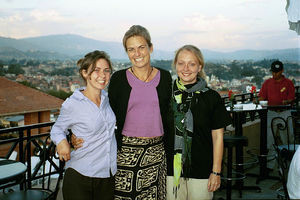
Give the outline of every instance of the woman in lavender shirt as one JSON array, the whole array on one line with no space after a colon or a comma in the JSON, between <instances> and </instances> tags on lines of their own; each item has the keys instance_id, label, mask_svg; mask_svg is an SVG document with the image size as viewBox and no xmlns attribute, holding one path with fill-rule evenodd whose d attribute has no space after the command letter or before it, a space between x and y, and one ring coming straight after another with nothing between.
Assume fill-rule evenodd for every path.
<instances>
[{"instance_id":1,"label":"woman in lavender shirt","mask_svg":"<svg viewBox=\"0 0 300 200\"><path fill-rule=\"evenodd\" d=\"M95 51L85 55L85 57L79 60L77 64L80 68L79 72L86 84L86 87L76 90L63 104L58 118L51 131L51 138L57 146L57 150L59 155L60 160L66 160L66 170L63 183L63 194L64 200L89 200L98 199L109 200L113 199L114 191L114 176L117 169L116 162L117 148L114 130L116 119L114 114L109 104L108 95L104 90L109 82L112 69L111 63L108 55L102 51ZM69 128L76 136L82 138L84 142L81 148L71 152L69 144L66 139L66 133Z\"/></svg>"}]
</instances>

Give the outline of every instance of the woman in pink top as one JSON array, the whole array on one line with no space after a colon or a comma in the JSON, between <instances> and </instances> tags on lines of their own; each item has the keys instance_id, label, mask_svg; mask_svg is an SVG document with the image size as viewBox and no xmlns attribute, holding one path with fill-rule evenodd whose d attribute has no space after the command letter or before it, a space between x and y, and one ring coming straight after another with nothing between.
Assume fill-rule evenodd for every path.
<instances>
[{"instance_id":1,"label":"woman in pink top","mask_svg":"<svg viewBox=\"0 0 300 200\"><path fill-rule=\"evenodd\" d=\"M152 66L150 62L150 56L153 50L150 34L145 28L139 25L133 25L125 34L123 38L123 45L127 53L132 65L130 68L121 70L116 72L112 75L108 91L110 104L116 116L116 122L117 128L115 132L116 134L118 148L117 165L117 172L115 176L115 199L150 199L161 200L166 199L166 176L167 172L166 157L166 153L173 151L172 145L167 144L165 141L171 141L165 138L169 136L172 120L170 113L171 88L172 80L169 72Z\"/></svg>"}]
</instances>

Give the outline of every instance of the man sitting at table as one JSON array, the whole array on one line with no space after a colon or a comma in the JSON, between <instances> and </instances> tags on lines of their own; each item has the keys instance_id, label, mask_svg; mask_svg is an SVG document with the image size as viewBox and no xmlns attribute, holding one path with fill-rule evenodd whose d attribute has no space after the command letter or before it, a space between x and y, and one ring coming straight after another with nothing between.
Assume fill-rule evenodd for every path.
<instances>
[{"instance_id":1,"label":"man sitting at table","mask_svg":"<svg viewBox=\"0 0 300 200\"><path fill-rule=\"evenodd\" d=\"M269 150L269 155L274 155L275 153L274 148L273 150L272 144L274 143L274 139L271 130L271 122L274 117L281 117L285 119L292 114L291 113L290 110L282 109L275 106L288 105L293 103L295 96L295 90L293 82L282 74L284 70L283 67L283 63L278 60L272 63L270 71L272 72L272 78L266 80L263 84L260 90L259 95L259 100L267 100L269 106L274 106L273 109L268 109L268 120L267 124L268 128L267 139L267 146ZM275 160L268 163L268 168L274 169ZM289 122L289 128L293 125ZM280 138L285 141L286 141L286 138ZM291 130L290 135L293 135Z\"/></svg>"}]
</instances>

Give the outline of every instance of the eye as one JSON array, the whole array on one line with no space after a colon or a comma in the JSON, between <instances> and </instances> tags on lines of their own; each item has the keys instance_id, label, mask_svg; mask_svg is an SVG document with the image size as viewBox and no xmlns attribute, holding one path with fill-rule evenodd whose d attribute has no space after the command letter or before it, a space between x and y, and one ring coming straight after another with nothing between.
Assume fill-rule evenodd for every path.
<instances>
[{"instance_id":1,"label":"eye","mask_svg":"<svg viewBox=\"0 0 300 200\"><path fill-rule=\"evenodd\" d=\"M198 65L195 63L189 63L189 66L192 67L196 67Z\"/></svg>"},{"instance_id":2,"label":"eye","mask_svg":"<svg viewBox=\"0 0 300 200\"><path fill-rule=\"evenodd\" d=\"M112 71L108 68L106 68L102 71L106 74L112 73L110 72Z\"/></svg>"},{"instance_id":3,"label":"eye","mask_svg":"<svg viewBox=\"0 0 300 200\"><path fill-rule=\"evenodd\" d=\"M182 66L185 64L183 62L177 62L177 64L175 65Z\"/></svg>"},{"instance_id":4,"label":"eye","mask_svg":"<svg viewBox=\"0 0 300 200\"><path fill-rule=\"evenodd\" d=\"M128 48L127 51L129 52L133 52L135 50L132 48Z\"/></svg>"}]
</instances>

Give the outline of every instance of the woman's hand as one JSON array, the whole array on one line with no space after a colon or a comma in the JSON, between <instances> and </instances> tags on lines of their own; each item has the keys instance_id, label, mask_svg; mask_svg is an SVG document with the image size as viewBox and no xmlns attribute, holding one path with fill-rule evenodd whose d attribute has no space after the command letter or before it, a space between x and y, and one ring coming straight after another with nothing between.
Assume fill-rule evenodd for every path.
<instances>
[{"instance_id":1,"label":"woman's hand","mask_svg":"<svg viewBox=\"0 0 300 200\"><path fill-rule=\"evenodd\" d=\"M59 156L59 159L62 161L66 161L70 160L70 154L71 150L70 145L66 139L63 139L62 142L61 140L57 146L57 152Z\"/></svg>"},{"instance_id":2,"label":"woman's hand","mask_svg":"<svg viewBox=\"0 0 300 200\"><path fill-rule=\"evenodd\" d=\"M75 150L81 147L82 147L82 145L84 141L82 138L78 138L73 134L72 133L71 139L71 143L73 146Z\"/></svg>"},{"instance_id":3,"label":"woman's hand","mask_svg":"<svg viewBox=\"0 0 300 200\"><path fill-rule=\"evenodd\" d=\"M221 180L220 175L216 175L212 173L211 173L208 180L208 190L209 192L213 192L220 188Z\"/></svg>"}]
</instances>

